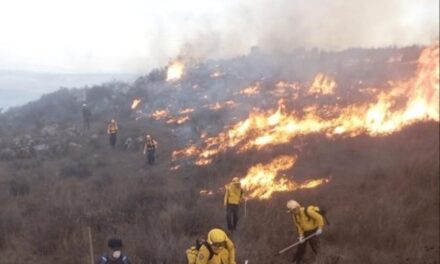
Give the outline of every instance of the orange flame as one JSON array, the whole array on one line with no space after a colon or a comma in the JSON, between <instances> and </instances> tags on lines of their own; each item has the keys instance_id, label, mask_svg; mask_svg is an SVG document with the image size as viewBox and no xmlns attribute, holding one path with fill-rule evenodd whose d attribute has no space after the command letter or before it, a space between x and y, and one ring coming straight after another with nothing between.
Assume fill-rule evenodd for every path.
<instances>
[{"instance_id":1,"label":"orange flame","mask_svg":"<svg viewBox=\"0 0 440 264\"><path fill-rule=\"evenodd\" d=\"M210 108L208 109L212 110L218 110L222 109L226 107L233 107L236 103L234 101L230 100L222 103L218 102L211 104L210 104L204 107Z\"/></svg>"},{"instance_id":2,"label":"orange flame","mask_svg":"<svg viewBox=\"0 0 440 264\"><path fill-rule=\"evenodd\" d=\"M256 86L250 86L245 88L238 93L239 94L249 96L259 94L260 90L259 84L254 85Z\"/></svg>"},{"instance_id":3,"label":"orange flame","mask_svg":"<svg viewBox=\"0 0 440 264\"><path fill-rule=\"evenodd\" d=\"M213 79L216 79L221 77L225 74L224 73L220 71L217 71L211 74L210 73L210 77Z\"/></svg>"},{"instance_id":4,"label":"orange flame","mask_svg":"<svg viewBox=\"0 0 440 264\"><path fill-rule=\"evenodd\" d=\"M182 114L182 115L191 113L195 111L193 108L185 108L187 109L183 109L178 113L181 114Z\"/></svg>"},{"instance_id":5,"label":"orange flame","mask_svg":"<svg viewBox=\"0 0 440 264\"><path fill-rule=\"evenodd\" d=\"M189 119L190 121L190 117L186 115L182 116L180 116L168 119L166 122L168 124L179 124L179 125L184 123L188 121Z\"/></svg>"},{"instance_id":6,"label":"orange flame","mask_svg":"<svg viewBox=\"0 0 440 264\"><path fill-rule=\"evenodd\" d=\"M277 110L262 111L257 109L251 112L248 118L231 126L216 136L205 137L203 146L192 151L191 156L196 157L196 164L208 164L213 157L229 148L237 148L240 152L255 148L285 144L298 136L314 133L323 133L329 137L340 136L356 136L360 134L366 134L372 136L387 135L399 131L406 126L418 121L428 120L439 121L439 48L438 43L434 46L423 50L419 58L415 76L406 81L397 83L391 83L391 88L378 94L373 102L365 104L354 104L343 107L331 106L324 108L313 106L304 109L302 116L294 112L286 113L284 102L280 102ZM328 79L319 76L319 83L329 83ZM324 92L325 88L319 91Z\"/></svg>"},{"instance_id":7,"label":"orange flame","mask_svg":"<svg viewBox=\"0 0 440 264\"><path fill-rule=\"evenodd\" d=\"M268 164L261 164L261 163L251 167L248 171L246 176L242 179L240 181L244 190L246 191L246 196L251 199L254 198L263 199L267 199L271 197L272 193L277 192L284 191L288 191L293 189L294 184L284 177L279 177L276 179L280 171L284 171L289 169L293 166L296 161L297 157L282 156L277 158Z\"/></svg>"},{"instance_id":8,"label":"orange flame","mask_svg":"<svg viewBox=\"0 0 440 264\"><path fill-rule=\"evenodd\" d=\"M266 164L259 163L249 168L245 177L240 180L241 185L245 192L246 199L257 199L261 200L268 199L276 192L280 192L293 191L299 189L310 189L329 182L329 180L324 178L315 180L310 180L300 184L293 181L280 174L281 171L285 171L292 168L296 161L297 157L295 156L280 156L271 161L270 163ZM202 190L200 193L204 195L212 195L217 193L211 190Z\"/></svg>"},{"instance_id":9,"label":"orange flame","mask_svg":"<svg viewBox=\"0 0 440 264\"><path fill-rule=\"evenodd\" d=\"M324 75L320 73L315 77L313 82L309 89L309 90L308 94L312 95L316 94L320 94L324 95L333 94L336 87L336 82L329 77Z\"/></svg>"},{"instance_id":10,"label":"orange flame","mask_svg":"<svg viewBox=\"0 0 440 264\"><path fill-rule=\"evenodd\" d=\"M131 106L131 110L132 109L138 108L136 107L141 103L141 99L134 99Z\"/></svg>"},{"instance_id":11,"label":"orange flame","mask_svg":"<svg viewBox=\"0 0 440 264\"><path fill-rule=\"evenodd\" d=\"M159 119L165 118L169 116L169 111L165 109L166 110L157 110L153 112L150 116L154 119L157 120L161 120Z\"/></svg>"},{"instance_id":12,"label":"orange flame","mask_svg":"<svg viewBox=\"0 0 440 264\"><path fill-rule=\"evenodd\" d=\"M185 66L183 62L179 60L176 60L169 65L167 69L167 75L166 80L169 81L177 81L181 79L183 75Z\"/></svg>"}]
</instances>

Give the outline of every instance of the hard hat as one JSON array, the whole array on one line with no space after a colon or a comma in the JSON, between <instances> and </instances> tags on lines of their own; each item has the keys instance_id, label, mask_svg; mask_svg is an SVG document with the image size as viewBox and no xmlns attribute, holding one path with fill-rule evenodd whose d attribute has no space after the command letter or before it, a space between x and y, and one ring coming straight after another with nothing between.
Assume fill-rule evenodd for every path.
<instances>
[{"instance_id":1,"label":"hard hat","mask_svg":"<svg viewBox=\"0 0 440 264\"><path fill-rule=\"evenodd\" d=\"M297 201L293 200L289 200L286 205L289 210L293 210L299 207L300 207L300 205Z\"/></svg>"},{"instance_id":2,"label":"hard hat","mask_svg":"<svg viewBox=\"0 0 440 264\"><path fill-rule=\"evenodd\" d=\"M145 136L148 138L152 137L148 134Z\"/></svg>"},{"instance_id":3,"label":"hard hat","mask_svg":"<svg viewBox=\"0 0 440 264\"><path fill-rule=\"evenodd\" d=\"M226 241L227 237L226 233L222 230L217 228L213 229L208 233L208 242L211 244L222 243Z\"/></svg>"},{"instance_id":4,"label":"hard hat","mask_svg":"<svg viewBox=\"0 0 440 264\"><path fill-rule=\"evenodd\" d=\"M123 244L122 245L122 240L118 238L112 238L108 240L108 247L111 249L118 249L122 248Z\"/></svg>"},{"instance_id":5,"label":"hard hat","mask_svg":"<svg viewBox=\"0 0 440 264\"><path fill-rule=\"evenodd\" d=\"M240 179L238 177L234 177L232 180L232 182L240 182Z\"/></svg>"},{"instance_id":6,"label":"hard hat","mask_svg":"<svg viewBox=\"0 0 440 264\"><path fill-rule=\"evenodd\" d=\"M82 105L85 107L88 105L85 103Z\"/></svg>"},{"instance_id":7,"label":"hard hat","mask_svg":"<svg viewBox=\"0 0 440 264\"><path fill-rule=\"evenodd\" d=\"M116 122L115 119L112 119L111 122L114 123Z\"/></svg>"}]
</instances>

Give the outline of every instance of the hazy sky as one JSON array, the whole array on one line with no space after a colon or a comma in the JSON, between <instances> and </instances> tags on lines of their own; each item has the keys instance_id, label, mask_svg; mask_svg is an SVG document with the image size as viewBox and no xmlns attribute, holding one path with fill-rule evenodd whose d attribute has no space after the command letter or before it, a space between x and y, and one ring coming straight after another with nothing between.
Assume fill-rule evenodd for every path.
<instances>
[{"instance_id":1,"label":"hazy sky","mask_svg":"<svg viewBox=\"0 0 440 264\"><path fill-rule=\"evenodd\" d=\"M0 70L30 70L34 71L90 73L95 72L120 72L143 73L152 68L166 64L170 58L183 54L204 59L232 56L247 53L251 46L257 45L266 49L287 51L297 47L330 49L335 50L356 46L373 47L394 45L429 44L438 39L439 23L439 0L227 0L91 0L0 0Z\"/></svg>"}]
</instances>

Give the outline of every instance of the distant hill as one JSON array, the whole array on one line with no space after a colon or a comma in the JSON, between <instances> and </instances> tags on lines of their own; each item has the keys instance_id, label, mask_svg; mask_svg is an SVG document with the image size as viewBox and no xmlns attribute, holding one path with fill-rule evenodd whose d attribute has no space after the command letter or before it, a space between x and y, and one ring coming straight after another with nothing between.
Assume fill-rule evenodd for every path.
<instances>
[{"instance_id":1,"label":"distant hill","mask_svg":"<svg viewBox=\"0 0 440 264\"><path fill-rule=\"evenodd\" d=\"M15 71L10 71L0 70L0 108L6 109L8 107L21 105L30 101L38 99L41 95L55 91L61 87L65 87L69 88L78 87L90 86L112 81L124 81L129 82L133 81L137 76L133 74L114 74L110 73L96 74L67 74L47 73L37 72Z\"/></svg>"}]
</instances>

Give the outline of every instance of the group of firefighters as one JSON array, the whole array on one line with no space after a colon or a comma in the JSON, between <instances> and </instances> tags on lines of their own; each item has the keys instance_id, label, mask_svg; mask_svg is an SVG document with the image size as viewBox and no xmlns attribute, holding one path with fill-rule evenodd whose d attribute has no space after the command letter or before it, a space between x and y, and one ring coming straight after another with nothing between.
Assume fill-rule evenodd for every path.
<instances>
[{"instance_id":1,"label":"group of firefighters","mask_svg":"<svg viewBox=\"0 0 440 264\"><path fill-rule=\"evenodd\" d=\"M152 138L150 134L146 134L144 144L143 154L147 156L147 160L149 165L153 165L155 162L155 152L158 146L157 141ZM118 125L115 119L111 119L107 127L107 133L109 136L109 144L111 148L116 148L117 136L119 130ZM83 104L82 112L83 120L83 124L84 130L90 130L90 124L91 112L87 105L88 104Z\"/></svg>"},{"instance_id":2,"label":"group of firefighters","mask_svg":"<svg viewBox=\"0 0 440 264\"><path fill-rule=\"evenodd\" d=\"M186 251L186 258L187 264L236 264L235 246L231 238L236 230L239 219L239 210L240 206L246 199L238 177L234 177L230 183L225 186L224 205L226 209L226 222L229 235L220 228L215 228L209 231L206 239L198 239L195 246L193 246ZM320 248L319 236L322 232L325 222L325 217L320 213L320 209L316 206L312 206L302 207L296 200L289 200L286 205L289 213L296 226L298 238L298 242L292 246L298 246L292 261L301 264L305 255L307 244L309 244L316 256ZM109 251L101 256L97 263L100 264L130 264L130 260L126 254L122 252L122 240L118 238L113 238L108 241ZM155 151L157 148L157 142L148 133L145 137L143 153L147 158L149 164L153 165L155 161ZM114 148L117 140L118 126L116 120L112 119L108 125L107 130L110 146ZM83 112L84 129L90 129L90 119L91 113L86 104L83 104Z\"/></svg>"},{"instance_id":3,"label":"group of firefighters","mask_svg":"<svg viewBox=\"0 0 440 264\"><path fill-rule=\"evenodd\" d=\"M215 228L209 231L206 238L201 239L197 239L196 244L186 251L186 264L237 264L236 259L236 252L234 244L231 238L237 227L240 204L245 200L244 192L241 186L239 178L235 177L225 188L224 204L226 208L226 218L229 235L220 228ZM298 242L292 246L298 246L296 251L293 256L292 262L299 264L303 261L306 251L307 244L309 244L316 256L318 254L320 247L319 235L321 235L325 222L325 218L320 212L318 206L312 206L302 207L296 200L289 200L286 205L288 212L295 224L298 237ZM98 264L130 264L128 256L122 252L122 241L118 238L113 238L108 241L109 251L100 257ZM278 253L284 252L284 249Z\"/></svg>"}]
</instances>

